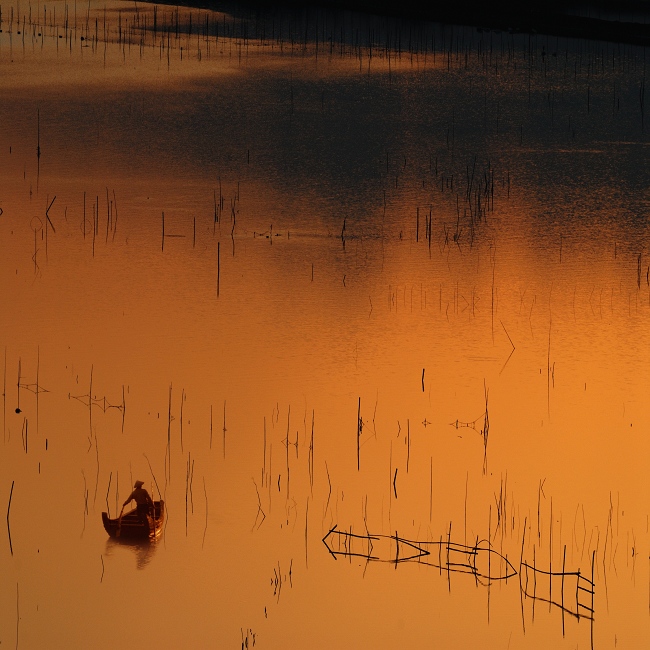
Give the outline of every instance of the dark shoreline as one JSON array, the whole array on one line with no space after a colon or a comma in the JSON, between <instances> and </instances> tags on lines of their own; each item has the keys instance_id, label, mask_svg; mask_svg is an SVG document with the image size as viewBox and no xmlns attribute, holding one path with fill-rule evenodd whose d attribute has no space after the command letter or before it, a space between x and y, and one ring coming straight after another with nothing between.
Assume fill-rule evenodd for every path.
<instances>
[{"instance_id":1,"label":"dark shoreline","mask_svg":"<svg viewBox=\"0 0 650 650\"><path fill-rule=\"evenodd\" d=\"M258 14L273 14L285 12L303 12L315 9L337 12L349 11L415 21L431 21L453 25L461 25L513 33L541 34L569 38L596 40L646 46L650 45L650 0L594 1L580 4L591 15L583 16L570 12L575 3L553 0L543 3L532 1L527 4L504 0L491 2L474 0L463 0L444 2L433 0L428 5L412 0L393 2L386 0L283 0L276 2L269 0L243 0L237 1L201 0L164 0L159 3L217 10L240 15L248 11ZM648 22L628 22L624 20L626 14L634 14ZM617 15L621 16L620 20L611 17Z\"/></svg>"}]
</instances>

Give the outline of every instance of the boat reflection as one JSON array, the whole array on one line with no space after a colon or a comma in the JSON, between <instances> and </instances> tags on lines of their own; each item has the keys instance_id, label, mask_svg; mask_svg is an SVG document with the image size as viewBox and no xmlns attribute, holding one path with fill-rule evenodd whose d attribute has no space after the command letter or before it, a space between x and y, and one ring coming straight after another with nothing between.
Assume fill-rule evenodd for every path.
<instances>
[{"instance_id":1,"label":"boat reflection","mask_svg":"<svg viewBox=\"0 0 650 650\"><path fill-rule=\"evenodd\" d=\"M158 544L157 540L143 540L122 538L118 539L114 538L108 538L106 542L105 553L106 557L111 557L114 553L118 553L131 551L135 555L136 568L139 570L145 569L151 562L155 554Z\"/></svg>"}]
</instances>

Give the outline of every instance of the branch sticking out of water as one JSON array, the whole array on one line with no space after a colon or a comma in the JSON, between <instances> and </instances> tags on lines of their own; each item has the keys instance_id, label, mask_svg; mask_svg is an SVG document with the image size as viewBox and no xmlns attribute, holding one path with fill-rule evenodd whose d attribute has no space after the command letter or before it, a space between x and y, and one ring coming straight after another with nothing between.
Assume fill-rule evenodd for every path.
<instances>
[{"instance_id":1,"label":"branch sticking out of water","mask_svg":"<svg viewBox=\"0 0 650 650\"><path fill-rule=\"evenodd\" d=\"M13 551L11 535L10 528L10 511L13 492L14 486L14 480L12 483L8 503L6 520L7 522L8 537L11 555L13 556Z\"/></svg>"},{"instance_id":2,"label":"branch sticking out of water","mask_svg":"<svg viewBox=\"0 0 650 650\"><path fill-rule=\"evenodd\" d=\"M208 524L208 500L206 487L205 480L205 476L203 476L203 484L205 500L205 524L202 543L202 550L205 543L205 538L207 530Z\"/></svg>"}]
</instances>

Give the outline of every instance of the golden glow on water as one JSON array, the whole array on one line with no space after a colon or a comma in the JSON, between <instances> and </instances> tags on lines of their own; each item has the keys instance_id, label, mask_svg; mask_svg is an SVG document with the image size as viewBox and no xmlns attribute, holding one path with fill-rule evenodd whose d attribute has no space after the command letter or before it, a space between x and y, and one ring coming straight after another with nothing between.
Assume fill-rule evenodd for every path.
<instances>
[{"instance_id":1,"label":"golden glow on water","mask_svg":"<svg viewBox=\"0 0 650 650\"><path fill-rule=\"evenodd\" d=\"M114 5L103 27L103 6L90 6L98 21L98 41L79 16L63 28L64 4L57 4L57 24L23 40L4 23L0 39L1 92L0 191L0 364L3 369L3 436L0 454L0 503L8 503L7 533L0 543L0 643L22 647L111 647L155 642L161 647L335 647L398 647L420 643L435 647L586 648L641 647L650 632L648 504L650 317L644 147L632 106L639 53L632 49L614 75L624 106L611 114L608 71L595 76L589 113L581 103L587 72L575 73L573 95L561 65L528 53L528 40L486 48L488 34L459 31L471 56L447 56L435 25L437 56L358 47L351 36L330 51L284 37L203 39L151 32L120 41L120 21L152 25L152 5ZM156 545L127 545L108 538L100 523L102 509L115 516L137 477L168 506L164 538ZM568 58L583 63L612 53L568 43ZM579 143L556 126L570 113ZM531 101L522 98L523 70L531 75ZM546 83L560 95L551 120ZM195 25L225 16L196 12ZM335 526L336 554L322 541Z\"/></svg>"}]
</instances>

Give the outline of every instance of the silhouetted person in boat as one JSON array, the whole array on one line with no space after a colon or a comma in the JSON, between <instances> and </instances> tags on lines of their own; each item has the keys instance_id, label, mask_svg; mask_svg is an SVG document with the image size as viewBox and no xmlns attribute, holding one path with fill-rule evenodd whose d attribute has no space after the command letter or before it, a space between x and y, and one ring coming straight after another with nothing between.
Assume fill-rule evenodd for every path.
<instances>
[{"instance_id":1,"label":"silhouetted person in boat","mask_svg":"<svg viewBox=\"0 0 650 650\"><path fill-rule=\"evenodd\" d=\"M137 505L137 514L140 522L145 523L147 522L147 515L151 515L153 518L153 502L146 489L142 487L144 483L139 480L134 483L134 489L123 505L124 508L133 499Z\"/></svg>"}]
</instances>

